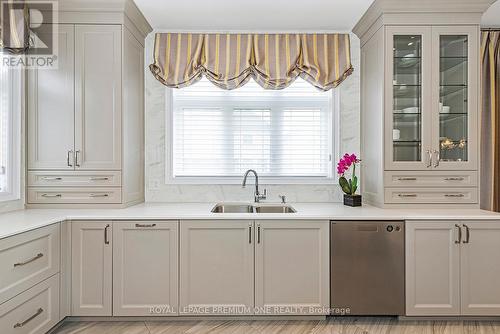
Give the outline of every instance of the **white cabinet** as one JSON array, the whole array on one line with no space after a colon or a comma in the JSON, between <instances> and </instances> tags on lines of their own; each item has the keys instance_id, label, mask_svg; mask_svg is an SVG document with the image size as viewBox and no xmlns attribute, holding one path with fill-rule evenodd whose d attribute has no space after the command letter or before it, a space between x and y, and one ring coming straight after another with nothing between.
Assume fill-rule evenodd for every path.
<instances>
[{"instance_id":1,"label":"white cabinet","mask_svg":"<svg viewBox=\"0 0 500 334\"><path fill-rule=\"evenodd\" d=\"M112 247L111 243L112 235L112 227L110 222L97 222L93 221L83 222L78 222L74 221L71 226L72 246L72 316L112 316Z\"/></svg>"},{"instance_id":2,"label":"white cabinet","mask_svg":"<svg viewBox=\"0 0 500 334\"><path fill-rule=\"evenodd\" d=\"M58 25L58 69L32 69L28 71L28 135L28 169L74 170L73 158L74 154L74 25Z\"/></svg>"},{"instance_id":3,"label":"white cabinet","mask_svg":"<svg viewBox=\"0 0 500 334\"><path fill-rule=\"evenodd\" d=\"M327 314L329 305L329 223L325 221L181 221L180 229L180 314L204 314L211 315L224 314L293 315L308 314Z\"/></svg>"},{"instance_id":4,"label":"white cabinet","mask_svg":"<svg viewBox=\"0 0 500 334\"><path fill-rule=\"evenodd\" d=\"M479 207L478 185L467 181L468 176L476 177L478 173L479 153L479 40L480 20L478 14L487 8L486 3L470 1L458 21L454 13L444 10L447 6L443 1L438 0L431 2L414 2L410 5L400 2L377 1L360 20L353 30L361 39L361 101L362 134L361 143L363 195L367 203L385 207L419 206L433 204L441 206L460 206ZM391 175L406 174L395 184ZM445 181L427 184L432 179ZM397 187L410 187L401 192ZM468 188L457 189L460 183Z\"/></svg>"},{"instance_id":5,"label":"white cabinet","mask_svg":"<svg viewBox=\"0 0 500 334\"><path fill-rule=\"evenodd\" d=\"M253 221L224 221L211 220L207 221L181 221L180 226L180 295L179 314L220 314L224 315L252 313L254 304L254 234Z\"/></svg>"},{"instance_id":6,"label":"white cabinet","mask_svg":"<svg viewBox=\"0 0 500 334\"><path fill-rule=\"evenodd\" d=\"M481 316L496 316L500 315L500 222L463 222L462 228L464 233L461 249L461 278L462 292L461 297L462 311L462 315Z\"/></svg>"},{"instance_id":7,"label":"white cabinet","mask_svg":"<svg viewBox=\"0 0 500 334\"><path fill-rule=\"evenodd\" d=\"M76 25L75 30L75 135L75 165L77 169L88 170L115 170L121 168L121 40L121 27L110 25Z\"/></svg>"},{"instance_id":8,"label":"white cabinet","mask_svg":"<svg viewBox=\"0 0 500 334\"><path fill-rule=\"evenodd\" d=\"M269 314L281 315L286 314L328 314L329 302L329 222L313 221L256 221L255 272L255 297L256 309L265 311Z\"/></svg>"},{"instance_id":9,"label":"white cabinet","mask_svg":"<svg viewBox=\"0 0 500 334\"><path fill-rule=\"evenodd\" d=\"M415 316L422 315L458 315L460 311L460 244L456 243L459 239L459 224L452 222L437 222L406 223L406 314Z\"/></svg>"},{"instance_id":10,"label":"white cabinet","mask_svg":"<svg viewBox=\"0 0 500 334\"><path fill-rule=\"evenodd\" d=\"M500 315L500 264L497 260L500 256L500 222L470 222L466 221L446 222L432 222L407 222L406 229L406 313L410 316L442 316L461 315L494 316Z\"/></svg>"},{"instance_id":11,"label":"white cabinet","mask_svg":"<svg viewBox=\"0 0 500 334\"><path fill-rule=\"evenodd\" d=\"M118 222L113 225L113 316L168 316L177 315L178 291L178 221L167 222L153 221L138 221L134 222Z\"/></svg>"}]
</instances>

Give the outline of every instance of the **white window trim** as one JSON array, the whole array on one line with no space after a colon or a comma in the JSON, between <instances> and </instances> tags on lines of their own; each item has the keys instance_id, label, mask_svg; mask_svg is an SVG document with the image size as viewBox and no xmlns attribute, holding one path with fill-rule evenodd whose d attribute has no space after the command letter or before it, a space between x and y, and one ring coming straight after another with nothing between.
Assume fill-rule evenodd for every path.
<instances>
[{"instance_id":1,"label":"white window trim","mask_svg":"<svg viewBox=\"0 0 500 334\"><path fill-rule=\"evenodd\" d=\"M0 192L0 202L12 201L20 199L21 178L21 118L22 108L23 86L23 82L22 78L25 71L19 70L10 70L11 86L12 95L10 101L10 129L11 131L9 140L12 144L12 148L10 152L10 156L8 160L11 166L7 166L12 172L11 177L9 179L9 186L10 192Z\"/></svg>"},{"instance_id":2,"label":"white window trim","mask_svg":"<svg viewBox=\"0 0 500 334\"><path fill-rule=\"evenodd\" d=\"M165 88L165 150L165 184L181 184L192 185L196 184L219 185L241 184L243 175L239 177L173 177L173 145L174 141L173 134L173 93L171 88ZM271 184L276 185L285 184L289 185L294 184L298 185L303 184L311 185L338 184L338 180L336 177L336 171L335 162L340 156L341 139L340 118L340 92L336 89L331 89L332 98L330 99L332 114L332 138L330 138L332 149L331 177L271 177L259 176L259 182L262 184Z\"/></svg>"}]
</instances>

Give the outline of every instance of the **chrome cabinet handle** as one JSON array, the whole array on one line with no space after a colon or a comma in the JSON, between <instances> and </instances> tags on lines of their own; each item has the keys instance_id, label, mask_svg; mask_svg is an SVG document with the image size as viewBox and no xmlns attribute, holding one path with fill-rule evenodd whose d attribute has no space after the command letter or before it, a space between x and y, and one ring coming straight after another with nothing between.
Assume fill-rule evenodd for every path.
<instances>
[{"instance_id":1,"label":"chrome cabinet handle","mask_svg":"<svg viewBox=\"0 0 500 334\"><path fill-rule=\"evenodd\" d=\"M415 177L401 177L397 179L400 181L415 181L418 179Z\"/></svg>"},{"instance_id":2,"label":"chrome cabinet handle","mask_svg":"<svg viewBox=\"0 0 500 334\"><path fill-rule=\"evenodd\" d=\"M109 197L109 194L90 194L89 197L94 198L105 197Z\"/></svg>"},{"instance_id":3,"label":"chrome cabinet handle","mask_svg":"<svg viewBox=\"0 0 500 334\"><path fill-rule=\"evenodd\" d=\"M135 227L138 228L149 228L154 227L156 226L155 222L154 224L137 224L139 223L135 224Z\"/></svg>"},{"instance_id":4,"label":"chrome cabinet handle","mask_svg":"<svg viewBox=\"0 0 500 334\"><path fill-rule=\"evenodd\" d=\"M38 253L37 255L32 258L22 262L16 263L13 265L14 267L23 266L30 263L35 261L43 257L45 255L42 253Z\"/></svg>"},{"instance_id":5,"label":"chrome cabinet handle","mask_svg":"<svg viewBox=\"0 0 500 334\"><path fill-rule=\"evenodd\" d=\"M89 180L92 181L105 181L109 180L109 177L90 177Z\"/></svg>"},{"instance_id":6,"label":"chrome cabinet handle","mask_svg":"<svg viewBox=\"0 0 500 334\"><path fill-rule=\"evenodd\" d=\"M466 196L463 194L446 194L443 196L450 198L462 198Z\"/></svg>"},{"instance_id":7,"label":"chrome cabinet handle","mask_svg":"<svg viewBox=\"0 0 500 334\"><path fill-rule=\"evenodd\" d=\"M462 181L466 179L463 177L448 177L443 180L448 181Z\"/></svg>"},{"instance_id":8,"label":"chrome cabinet handle","mask_svg":"<svg viewBox=\"0 0 500 334\"><path fill-rule=\"evenodd\" d=\"M261 227L259 223L257 226L257 243L260 244L261 242Z\"/></svg>"},{"instance_id":9,"label":"chrome cabinet handle","mask_svg":"<svg viewBox=\"0 0 500 334\"><path fill-rule=\"evenodd\" d=\"M399 197L404 198L414 198L419 196L416 194L398 194Z\"/></svg>"},{"instance_id":10,"label":"chrome cabinet handle","mask_svg":"<svg viewBox=\"0 0 500 334\"><path fill-rule=\"evenodd\" d=\"M426 167L429 168L433 167L432 166L432 154L431 150L427 150L426 153L427 151L428 158L428 162Z\"/></svg>"},{"instance_id":11,"label":"chrome cabinet handle","mask_svg":"<svg viewBox=\"0 0 500 334\"><path fill-rule=\"evenodd\" d=\"M19 322L14 325L13 328L19 328L24 326L30 322L32 320L38 316L42 313L43 313L43 309L41 308L39 308L35 314L34 314L30 317L24 321L20 323Z\"/></svg>"},{"instance_id":12,"label":"chrome cabinet handle","mask_svg":"<svg viewBox=\"0 0 500 334\"><path fill-rule=\"evenodd\" d=\"M62 177L42 177L42 180L49 181L61 181L62 179Z\"/></svg>"},{"instance_id":13,"label":"chrome cabinet handle","mask_svg":"<svg viewBox=\"0 0 500 334\"><path fill-rule=\"evenodd\" d=\"M471 243L470 242L470 228L465 224L462 225L465 227L466 231L466 239L462 242L465 244Z\"/></svg>"},{"instance_id":14,"label":"chrome cabinet handle","mask_svg":"<svg viewBox=\"0 0 500 334\"><path fill-rule=\"evenodd\" d=\"M47 198L58 198L62 197L62 194L56 194L52 195L48 194L43 194L40 196Z\"/></svg>"},{"instance_id":15,"label":"chrome cabinet handle","mask_svg":"<svg viewBox=\"0 0 500 334\"><path fill-rule=\"evenodd\" d=\"M73 167L73 165L70 161L70 157L73 153L72 149L71 151L70 149L67 153L67 166L69 167Z\"/></svg>"},{"instance_id":16,"label":"chrome cabinet handle","mask_svg":"<svg viewBox=\"0 0 500 334\"><path fill-rule=\"evenodd\" d=\"M107 224L104 230L104 242L106 245L109 244L108 234L108 230L110 226L111 225Z\"/></svg>"},{"instance_id":17,"label":"chrome cabinet handle","mask_svg":"<svg viewBox=\"0 0 500 334\"><path fill-rule=\"evenodd\" d=\"M75 163L76 167L81 167L79 161L80 150L77 150L75 153Z\"/></svg>"},{"instance_id":18,"label":"chrome cabinet handle","mask_svg":"<svg viewBox=\"0 0 500 334\"><path fill-rule=\"evenodd\" d=\"M439 167L440 163L440 152L438 150L434 150L434 153L436 157L436 160L434 166L435 168Z\"/></svg>"},{"instance_id":19,"label":"chrome cabinet handle","mask_svg":"<svg viewBox=\"0 0 500 334\"><path fill-rule=\"evenodd\" d=\"M252 242L252 226L253 225L249 224L249 244L253 243Z\"/></svg>"},{"instance_id":20,"label":"chrome cabinet handle","mask_svg":"<svg viewBox=\"0 0 500 334\"><path fill-rule=\"evenodd\" d=\"M455 224L455 226L458 230L458 240L455 241L455 244L460 244L462 240L462 231L461 227L457 224Z\"/></svg>"}]
</instances>

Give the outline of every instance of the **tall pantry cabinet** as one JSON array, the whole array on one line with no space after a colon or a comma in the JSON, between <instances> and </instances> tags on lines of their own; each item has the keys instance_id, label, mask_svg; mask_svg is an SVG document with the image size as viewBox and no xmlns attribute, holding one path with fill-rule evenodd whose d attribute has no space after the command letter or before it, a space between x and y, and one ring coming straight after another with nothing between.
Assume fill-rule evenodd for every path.
<instances>
[{"instance_id":1,"label":"tall pantry cabinet","mask_svg":"<svg viewBox=\"0 0 500 334\"><path fill-rule=\"evenodd\" d=\"M462 0L408 1L376 0L353 30L361 39L361 63L362 175L362 189L365 201L382 207L397 207L425 205L479 207L479 85L480 49L479 40L481 16L493 0Z\"/></svg>"},{"instance_id":2,"label":"tall pantry cabinet","mask_svg":"<svg viewBox=\"0 0 500 334\"><path fill-rule=\"evenodd\" d=\"M31 206L81 206L96 205L121 206L142 202L144 198L144 38L152 29L133 2L124 0L111 3L91 3L90 6L83 1L72 2L66 5L61 4L57 26L58 50L58 69L29 69L27 83L28 147L27 203ZM97 13L104 4L109 12Z\"/></svg>"}]
</instances>

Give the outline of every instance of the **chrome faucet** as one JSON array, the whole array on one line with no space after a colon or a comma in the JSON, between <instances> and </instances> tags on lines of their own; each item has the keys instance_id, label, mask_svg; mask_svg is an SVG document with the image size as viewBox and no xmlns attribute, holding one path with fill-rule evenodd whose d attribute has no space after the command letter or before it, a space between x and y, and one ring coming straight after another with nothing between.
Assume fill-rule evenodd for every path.
<instances>
[{"instance_id":1,"label":"chrome faucet","mask_svg":"<svg viewBox=\"0 0 500 334\"><path fill-rule=\"evenodd\" d=\"M260 193L259 190L258 175L256 171L251 169L244 174L244 176L242 186L244 188L246 187L246 183L248 175L252 172L255 176L255 185L254 200L257 204L261 200L265 200L267 197L267 191L265 188L263 194Z\"/></svg>"}]
</instances>

